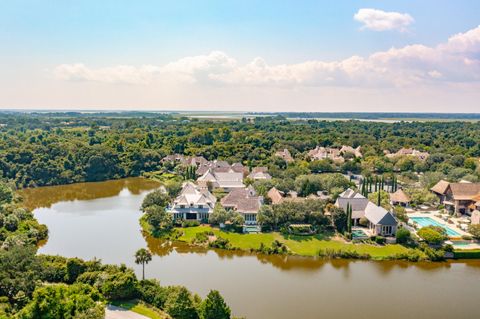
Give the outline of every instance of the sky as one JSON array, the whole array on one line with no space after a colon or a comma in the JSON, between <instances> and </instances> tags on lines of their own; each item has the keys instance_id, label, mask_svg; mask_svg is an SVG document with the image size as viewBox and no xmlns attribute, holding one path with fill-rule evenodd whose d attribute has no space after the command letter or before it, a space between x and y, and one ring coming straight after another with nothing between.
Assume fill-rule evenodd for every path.
<instances>
[{"instance_id":1,"label":"sky","mask_svg":"<svg viewBox=\"0 0 480 319\"><path fill-rule=\"evenodd\" d=\"M395 0L369 1L350 0L336 1L248 1L203 1L43 0L0 0L0 109L166 110L243 111L379 112L480 112L480 0L427 0L417 1Z\"/></svg>"}]
</instances>

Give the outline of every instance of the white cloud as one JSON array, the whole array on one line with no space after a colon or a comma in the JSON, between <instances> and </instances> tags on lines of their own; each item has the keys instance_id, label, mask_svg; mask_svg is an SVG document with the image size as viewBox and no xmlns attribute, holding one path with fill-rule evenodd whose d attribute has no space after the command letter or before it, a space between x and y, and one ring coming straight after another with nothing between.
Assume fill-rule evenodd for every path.
<instances>
[{"instance_id":1,"label":"white cloud","mask_svg":"<svg viewBox=\"0 0 480 319\"><path fill-rule=\"evenodd\" d=\"M407 31L409 25L411 25L414 21L413 17L406 13L392 12L387 12L377 9L363 8L358 11L354 16L355 20L363 23L362 29L367 29L375 31L379 31L398 30L402 32Z\"/></svg>"},{"instance_id":2,"label":"white cloud","mask_svg":"<svg viewBox=\"0 0 480 319\"><path fill-rule=\"evenodd\" d=\"M259 56L249 63L241 65L235 59L220 51L214 51L207 55L186 57L162 66L147 65L138 67L124 65L102 68L90 68L83 64L63 64L55 68L54 75L58 80L88 81L152 85L159 82L165 83L240 86L250 87L254 86L289 87L397 87L428 85L439 83L464 83L480 81L480 27L453 36L446 42L434 47L418 44L377 52L366 57L354 56L340 61L326 61L314 60L293 64L270 65Z\"/></svg>"}]
</instances>

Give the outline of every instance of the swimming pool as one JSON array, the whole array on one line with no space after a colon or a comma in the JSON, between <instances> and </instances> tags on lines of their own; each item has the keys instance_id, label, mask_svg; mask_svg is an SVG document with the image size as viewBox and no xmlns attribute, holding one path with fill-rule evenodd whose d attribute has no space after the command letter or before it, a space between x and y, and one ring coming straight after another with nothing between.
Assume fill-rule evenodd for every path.
<instances>
[{"instance_id":1,"label":"swimming pool","mask_svg":"<svg viewBox=\"0 0 480 319\"><path fill-rule=\"evenodd\" d=\"M361 229L353 229L352 232L352 239L364 239L370 237Z\"/></svg>"},{"instance_id":2,"label":"swimming pool","mask_svg":"<svg viewBox=\"0 0 480 319\"><path fill-rule=\"evenodd\" d=\"M437 226L441 227L445 229L449 237L461 237L461 234L450 228L444 225L429 217L411 217L409 218L418 224L418 225L422 227L429 226Z\"/></svg>"}]
</instances>

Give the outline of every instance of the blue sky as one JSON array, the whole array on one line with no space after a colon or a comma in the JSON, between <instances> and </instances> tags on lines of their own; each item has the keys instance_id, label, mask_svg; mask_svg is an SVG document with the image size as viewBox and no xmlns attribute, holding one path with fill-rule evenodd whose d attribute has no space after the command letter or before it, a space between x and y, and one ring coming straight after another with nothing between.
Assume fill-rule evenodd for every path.
<instances>
[{"instance_id":1,"label":"blue sky","mask_svg":"<svg viewBox=\"0 0 480 319\"><path fill-rule=\"evenodd\" d=\"M480 1L167 1L18 1L0 1L0 85L6 89L0 91L0 108L89 108L202 109L230 110L245 109L261 110L352 111L397 111L400 106L407 111L479 111L480 72ZM399 50L408 47L404 51L392 52L386 57L371 56L395 48ZM464 34L456 43L449 44L448 39L457 34ZM462 46L461 52L454 48Z\"/></svg>"}]
</instances>

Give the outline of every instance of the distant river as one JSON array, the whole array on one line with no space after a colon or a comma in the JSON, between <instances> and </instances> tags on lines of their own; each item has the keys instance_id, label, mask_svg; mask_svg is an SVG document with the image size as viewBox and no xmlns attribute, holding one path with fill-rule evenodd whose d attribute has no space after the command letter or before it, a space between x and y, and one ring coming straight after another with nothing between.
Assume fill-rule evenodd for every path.
<instances>
[{"instance_id":1,"label":"distant river","mask_svg":"<svg viewBox=\"0 0 480 319\"><path fill-rule=\"evenodd\" d=\"M184 285L203 296L212 288L220 291L236 315L254 319L372 318L420 318L424 319L463 318L480 318L479 298L480 294L480 262L430 263L379 262L338 260L326 261L296 257L251 255L246 253L237 253L190 248L180 243L169 244L142 235L138 221L141 215L139 208L143 198L148 192L158 187L157 183L142 178L131 178L97 183L87 183L23 190L26 206L32 209L37 219L48 226L50 232L48 241L40 248L39 253L52 254L89 259L96 257L107 263L124 263L140 274L141 268L135 264L133 255L138 248L147 247L155 253L153 261L146 266L146 277L157 278L165 285Z\"/></svg>"}]
</instances>

